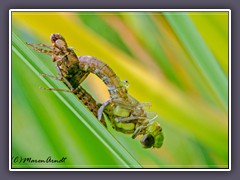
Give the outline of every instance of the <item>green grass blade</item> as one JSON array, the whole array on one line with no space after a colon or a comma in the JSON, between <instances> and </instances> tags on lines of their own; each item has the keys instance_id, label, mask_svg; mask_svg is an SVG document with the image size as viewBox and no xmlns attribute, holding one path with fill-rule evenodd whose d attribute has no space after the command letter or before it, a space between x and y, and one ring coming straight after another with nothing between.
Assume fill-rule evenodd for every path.
<instances>
[{"instance_id":1,"label":"green grass blade","mask_svg":"<svg viewBox=\"0 0 240 180\"><path fill-rule=\"evenodd\" d=\"M228 84L227 77L225 76L223 71L214 56L209 49L201 37L191 21L191 20L187 15L183 13L179 14L169 13L165 12L167 13L163 13L175 32L178 36L185 47L200 70L207 80L209 84L217 95L220 101L227 110L228 103Z\"/></svg>"},{"instance_id":2,"label":"green grass blade","mask_svg":"<svg viewBox=\"0 0 240 180\"><path fill-rule=\"evenodd\" d=\"M100 123L86 107L81 103L79 101L73 94L69 93L62 93L57 91L53 91L58 97L84 124L111 152L114 157L118 159L122 167L130 168L140 168L142 167L132 155L112 136ZM24 43L15 33L12 33L12 50L18 57L20 59L36 74L38 75L43 73L48 74L53 74L41 61ZM59 88L63 89L66 88L63 83L49 79L51 78L46 79L40 76L41 80L49 87Z\"/></svg>"}]
</instances>

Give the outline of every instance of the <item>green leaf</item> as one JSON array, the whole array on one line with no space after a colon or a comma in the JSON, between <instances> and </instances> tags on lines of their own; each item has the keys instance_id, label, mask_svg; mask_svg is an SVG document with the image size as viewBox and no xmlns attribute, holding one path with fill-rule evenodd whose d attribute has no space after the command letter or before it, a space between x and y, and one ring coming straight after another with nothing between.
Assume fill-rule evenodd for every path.
<instances>
[{"instance_id":1,"label":"green leaf","mask_svg":"<svg viewBox=\"0 0 240 180\"><path fill-rule=\"evenodd\" d=\"M226 110L228 106L228 80L214 56L211 52L193 24L190 18L182 12L180 16L178 13L171 13L165 12L163 13L175 32L184 45L186 49L208 82L210 86L214 91L218 97L218 98L225 108Z\"/></svg>"}]
</instances>

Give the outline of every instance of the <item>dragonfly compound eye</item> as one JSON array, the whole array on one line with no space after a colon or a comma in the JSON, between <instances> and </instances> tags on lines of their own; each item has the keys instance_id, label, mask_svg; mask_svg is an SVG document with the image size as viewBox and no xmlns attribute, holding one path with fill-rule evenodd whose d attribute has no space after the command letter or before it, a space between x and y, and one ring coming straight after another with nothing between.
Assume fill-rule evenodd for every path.
<instances>
[{"instance_id":1,"label":"dragonfly compound eye","mask_svg":"<svg viewBox=\"0 0 240 180\"><path fill-rule=\"evenodd\" d=\"M147 134L143 136L140 142L142 143L145 148L151 148L153 146L154 142L154 138L151 134Z\"/></svg>"},{"instance_id":2,"label":"dragonfly compound eye","mask_svg":"<svg viewBox=\"0 0 240 180\"><path fill-rule=\"evenodd\" d=\"M51 34L50 38L52 42L53 44L56 40L61 39L61 35L57 33L53 33L55 34Z\"/></svg>"}]
</instances>

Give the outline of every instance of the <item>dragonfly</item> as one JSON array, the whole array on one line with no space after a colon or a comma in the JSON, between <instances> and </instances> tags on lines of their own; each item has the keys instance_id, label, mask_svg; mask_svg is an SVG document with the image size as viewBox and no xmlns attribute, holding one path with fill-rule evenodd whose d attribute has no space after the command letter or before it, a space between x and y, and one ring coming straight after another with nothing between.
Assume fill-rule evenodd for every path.
<instances>
[{"instance_id":1,"label":"dragonfly","mask_svg":"<svg viewBox=\"0 0 240 180\"><path fill-rule=\"evenodd\" d=\"M127 90L128 86L128 82L125 80L121 81L114 71L105 63L96 57L90 56L77 56L72 48L68 46L66 41L62 35L58 33L53 33L50 37L53 46L50 46L40 43L35 44L29 43L26 44L30 46L36 51L50 55L55 65L58 72L58 77L57 77L51 75L43 74L43 76L47 76L63 82L70 90L66 90L53 88L42 88L49 90L56 90L74 93L94 114L106 128L106 123L102 115L105 113L113 128L118 131L127 134L132 134L133 139L142 134L140 141L144 148L159 148L162 146L164 138L161 127L159 122L155 120L157 116L156 113L149 112L144 108L150 106L150 103L141 103L129 94ZM91 73L97 75L107 86L111 98L102 104L97 104L93 97L82 88L81 84L87 77ZM44 50L42 47L48 48Z\"/></svg>"}]
</instances>

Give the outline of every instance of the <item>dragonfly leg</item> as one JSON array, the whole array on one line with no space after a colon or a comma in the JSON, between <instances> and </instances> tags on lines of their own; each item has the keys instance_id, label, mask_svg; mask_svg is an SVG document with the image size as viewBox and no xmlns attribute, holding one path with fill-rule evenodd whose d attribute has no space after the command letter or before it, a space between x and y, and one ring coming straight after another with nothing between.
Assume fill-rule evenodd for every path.
<instances>
[{"instance_id":1,"label":"dragonfly leg","mask_svg":"<svg viewBox=\"0 0 240 180\"><path fill-rule=\"evenodd\" d=\"M52 50L48 50L37 47L38 46L46 47L51 49L51 47L42 43L38 43L34 44L26 42L27 45L32 47L32 49L38 52L46 54L51 55L53 54Z\"/></svg>"},{"instance_id":2,"label":"dragonfly leg","mask_svg":"<svg viewBox=\"0 0 240 180\"><path fill-rule=\"evenodd\" d=\"M111 101L112 100L108 100L106 101L102 104L98 110L98 119L101 120L102 118L103 113L104 109Z\"/></svg>"},{"instance_id":3,"label":"dragonfly leg","mask_svg":"<svg viewBox=\"0 0 240 180\"><path fill-rule=\"evenodd\" d=\"M57 77L52 75L46 74L40 74L43 76L52 78L56 80L64 82L68 87L70 90L55 88L48 88L40 87L40 89L45 90L53 90L65 92L73 92L74 90L70 83L68 82L66 78L62 77Z\"/></svg>"},{"instance_id":4,"label":"dragonfly leg","mask_svg":"<svg viewBox=\"0 0 240 180\"><path fill-rule=\"evenodd\" d=\"M42 76L47 77L53 78L53 79L64 82L72 92L74 89L67 79L63 77L57 77L52 75L46 74L41 74Z\"/></svg>"},{"instance_id":5,"label":"dragonfly leg","mask_svg":"<svg viewBox=\"0 0 240 180\"><path fill-rule=\"evenodd\" d=\"M48 77L52 78L59 81L62 81L62 78L57 77L52 75L46 74L40 74L41 76Z\"/></svg>"},{"instance_id":6,"label":"dragonfly leg","mask_svg":"<svg viewBox=\"0 0 240 180\"><path fill-rule=\"evenodd\" d=\"M102 116L100 120L101 124L106 128L107 128L107 125L103 116ZM105 115L106 115L106 114L105 113Z\"/></svg>"},{"instance_id":7,"label":"dragonfly leg","mask_svg":"<svg viewBox=\"0 0 240 180\"><path fill-rule=\"evenodd\" d=\"M47 45L43 43L36 43L32 44L35 45L48 48L51 49L52 49L52 46Z\"/></svg>"},{"instance_id":8,"label":"dragonfly leg","mask_svg":"<svg viewBox=\"0 0 240 180\"><path fill-rule=\"evenodd\" d=\"M119 122L125 122L137 120L143 120L141 121L146 120L146 117L132 116L131 117L127 117L121 118L123 117L118 117L117 120Z\"/></svg>"},{"instance_id":9,"label":"dragonfly leg","mask_svg":"<svg viewBox=\"0 0 240 180\"><path fill-rule=\"evenodd\" d=\"M71 92L71 93L74 91L70 90L63 89L57 88L51 88L39 87L40 89L45 90L49 90L58 91L67 92Z\"/></svg>"},{"instance_id":10,"label":"dragonfly leg","mask_svg":"<svg viewBox=\"0 0 240 180\"><path fill-rule=\"evenodd\" d=\"M147 129L147 126L140 126L137 128L136 129L133 134L132 137L134 139L143 132L141 131L144 130L146 127Z\"/></svg>"}]
</instances>

